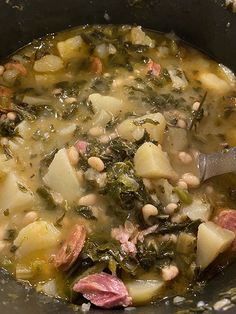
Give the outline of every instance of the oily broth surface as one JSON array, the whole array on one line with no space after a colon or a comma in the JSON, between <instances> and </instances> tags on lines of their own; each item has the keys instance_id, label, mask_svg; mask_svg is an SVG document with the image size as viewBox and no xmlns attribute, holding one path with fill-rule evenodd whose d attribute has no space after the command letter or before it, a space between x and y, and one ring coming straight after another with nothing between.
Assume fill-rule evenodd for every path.
<instances>
[{"instance_id":1,"label":"oily broth surface","mask_svg":"<svg viewBox=\"0 0 236 314\"><path fill-rule=\"evenodd\" d=\"M197 173L193 163L185 164L178 159L178 152L172 146L169 129L178 126L178 120L184 121L185 125L183 129L188 129L193 116L192 107L195 102L200 102L207 91L207 97L203 107L204 111L195 131L186 133L186 142L185 151L193 156L197 151L208 153L218 151L227 146L236 145L235 103L235 84L216 62L194 49L181 42L172 35L164 35L148 31L146 34L155 41L155 47L149 47L137 41L124 50L123 42L129 42L131 27L127 26L119 27L111 26L103 27L97 26L73 29L36 41L19 51L13 58L23 64L27 70L27 76L18 75L15 81L8 81L0 75L0 84L13 90L15 95L12 101L19 101L25 95L43 100L43 104L53 109L52 113L46 113L29 120L23 119L16 127L20 136L8 137L7 144L2 145L1 152L3 156L7 146L13 156L7 162L8 167L33 194L34 199L31 208L10 211L2 210L0 222L1 241L4 244L0 258L0 263L15 275L17 266L36 269L31 277L17 278L28 280L40 290L45 282L55 279L57 292L53 294L67 297L67 280L66 275L54 269L52 261L62 241L67 237L73 225L78 224L85 226L90 237L98 237L102 234L110 241L111 228L124 224L125 220L122 215L112 214L110 208L113 204L109 197L99 194L94 213L96 220L86 219L71 209L71 204L57 194L56 196L64 206L54 210L37 194L37 190L42 184L41 160L55 149L68 148L74 145L83 133L89 142L92 138L101 143L118 136L117 125L131 115L139 117L148 113L159 112L164 114L167 124L162 143L163 150L168 153L171 163L180 178L184 173ZM37 213L37 219L53 223L60 232L60 241L49 249L35 250L22 257L16 257L17 247L14 247L13 241L21 229L26 226L25 215L32 210ZM94 113L88 100L89 95L93 93L115 97L124 103L123 109L108 127L103 127L99 136L90 135L90 131L94 126ZM33 68L35 58L39 59L48 54L58 56L57 43L82 34L82 44L70 57L63 60L63 68L56 71L37 72ZM213 220L215 207L218 213L219 208L235 206L229 196L229 189L236 186L235 175L228 175L221 185L218 178L210 180L196 189L189 189L190 195L207 196L206 188L210 186L214 192L210 196L213 206L211 218ZM163 296L171 289L173 294L185 291L191 280L181 273L178 278L156 297ZM147 67L150 60L161 65L161 69L165 70L161 78L152 73L147 73ZM167 72L172 69L177 69L182 79L183 88L175 88L173 80ZM104 43L107 45L111 43L116 51L101 57L96 47ZM156 94L172 95L176 101L170 100L159 108L155 102ZM83 195L90 193L98 193L99 187L85 182L83 186ZM94 56L102 61L102 71L90 69ZM216 75L219 81L213 84L201 76L208 73ZM136 215L132 213L126 215L135 225ZM6 239L7 230L14 230L13 238ZM150 270L149 278L156 278L158 272ZM145 270L139 270L137 277L144 278ZM156 93L152 98L147 99L149 90ZM177 185L176 180L170 180L173 186ZM11 58L1 63L11 62ZM48 165L42 171L47 172ZM76 171L80 171L80 167L75 167ZM122 277L128 276L123 272ZM71 109L75 105L76 110Z\"/></svg>"}]
</instances>

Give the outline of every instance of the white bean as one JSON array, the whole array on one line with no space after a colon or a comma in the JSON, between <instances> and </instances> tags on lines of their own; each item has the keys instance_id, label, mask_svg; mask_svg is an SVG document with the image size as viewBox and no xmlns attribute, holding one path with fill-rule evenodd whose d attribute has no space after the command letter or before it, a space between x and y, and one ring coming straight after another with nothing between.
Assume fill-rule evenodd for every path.
<instances>
[{"instance_id":1,"label":"white bean","mask_svg":"<svg viewBox=\"0 0 236 314\"><path fill-rule=\"evenodd\" d=\"M185 129L186 127L186 123L183 119L179 119L177 122L177 126L180 128Z\"/></svg>"},{"instance_id":2,"label":"white bean","mask_svg":"<svg viewBox=\"0 0 236 314\"><path fill-rule=\"evenodd\" d=\"M7 115L7 119L14 121L16 118L16 113L14 112L8 112Z\"/></svg>"},{"instance_id":3,"label":"white bean","mask_svg":"<svg viewBox=\"0 0 236 314\"><path fill-rule=\"evenodd\" d=\"M183 189L187 190L188 188L188 186L184 180L180 179L177 183L177 186Z\"/></svg>"},{"instance_id":4,"label":"white bean","mask_svg":"<svg viewBox=\"0 0 236 314\"><path fill-rule=\"evenodd\" d=\"M4 66L0 65L0 76L4 73L5 69Z\"/></svg>"},{"instance_id":5,"label":"white bean","mask_svg":"<svg viewBox=\"0 0 236 314\"><path fill-rule=\"evenodd\" d=\"M168 266L164 266L166 267L162 268L162 277L164 281L169 281L175 278L179 273L179 272L178 268L174 265L170 265Z\"/></svg>"},{"instance_id":6,"label":"white bean","mask_svg":"<svg viewBox=\"0 0 236 314\"><path fill-rule=\"evenodd\" d=\"M200 181L199 178L194 175L190 173L186 173L182 175L183 182L184 181L185 181L187 185L191 188L196 188L200 185Z\"/></svg>"},{"instance_id":7,"label":"white bean","mask_svg":"<svg viewBox=\"0 0 236 314\"><path fill-rule=\"evenodd\" d=\"M181 161L185 164L188 164L192 162L192 156L189 154L185 152L179 152L178 156Z\"/></svg>"},{"instance_id":8,"label":"white bean","mask_svg":"<svg viewBox=\"0 0 236 314\"><path fill-rule=\"evenodd\" d=\"M24 217L23 220L23 224L26 225L27 225L37 220L38 219L38 215L37 212L33 211L28 212Z\"/></svg>"},{"instance_id":9,"label":"white bean","mask_svg":"<svg viewBox=\"0 0 236 314\"><path fill-rule=\"evenodd\" d=\"M74 97L67 97L65 100L65 101L67 104L71 104L77 101L78 100Z\"/></svg>"},{"instance_id":10,"label":"white bean","mask_svg":"<svg viewBox=\"0 0 236 314\"><path fill-rule=\"evenodd\" d=\"M73 146L69 148L67 152L69 160L72 166L78 165L77 164L79 161L79 154L75 147Z\"/></svg>"},{"instance_id":11,"label":"white bean","mask_svg":"<svg viewBox=\"0 0 236 314\"><path fill-rule=\"evenodd\" d=\"M100 159L102 158L96 157L90 157L88 160L88 164L94 169L99 172L102 172L104 170L105 166L102 160Z\"/></svg>"},{"instance_id":12,"label":"white bean","mask_svg":"<svg viewBox=\"0 0 236 314\"><path fill-rule=\"evenodd\" d=\"M168 214L173 214L176 209L177 209L178 205L174 203L169 203L165 208L165 212Z\"/></svg>"},{"instance_id":13,"label":"white bean","mask_svg":"<svg viewBox=\"0 0 236 314\"><path fill-rule=\"evenodd\" d=\"M93 127L89 130L90 135L94 136L95 137L101 136L104 132L104 128L97 126Z\"/></svg>"},{"instance_id":14,"label":"white bean","mask_svg":"<svg viewBox=\"0 0 236 314\"><path fill-rule=\"evenodd\" d=\"M201 102L196 101L198 102L194 102L192 106L193 111L197 111L199 109L200 103Z\"/></svg>"},{"instance_id":15,"label":"white bean","mask_svg":"<svg viewBox=\"0 0 236 314\"><path fill-rule=\"evenodd\" d=\"M150 216L156 216L158 214L158 210L154 205L150 204L147 204L143 206L142 211L143 217L146 223L147 222L148 224L148 218L149 220Z\"/></svg>"},{"instance_id":16,"label":"white bean","mask_svg":"<svg viewBox=\"0 0 236 314\"><path fill-rule=\"evenodd\" d=\"M95 205L97 201L97 197L96 194L91 194L93 193L89 194L88 194L80 198L78 204L82 206L91 206Z\"/></svg>"}]
</instances>

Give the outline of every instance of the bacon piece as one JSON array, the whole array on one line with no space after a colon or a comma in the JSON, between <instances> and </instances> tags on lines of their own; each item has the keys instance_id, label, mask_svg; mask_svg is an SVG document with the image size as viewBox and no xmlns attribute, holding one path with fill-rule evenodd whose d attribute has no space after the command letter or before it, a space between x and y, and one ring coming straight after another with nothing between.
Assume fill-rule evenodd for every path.
<instances>
[{"instance_id":1,"label":"bacon piece","mask_svg":"<svg viewBox=\"0 0 236 314\"><path fill-rule=\"evenodd\" d=\"M95 305L104 308L111 308L121 306L126 307L132 304L132 298L128 294L127 289L121 280L115 276L103 272L99 273L93 274L81 279L74 285L73 289L74 291L82 293L85 298Z\"/></svg>"},{"instance_id":2,"label":"bacon piece","mask_svg":"<svg viewBox=\"0 0 236 314\"><path fill-rule=\"evenodd\" d=\"M80 140L76 142L74 146L75 146L76 150L81 154L79 155L84 155L86 153L87 145L88 147L88 142Z\"/></svg>"},{"instance_id":3,"label":"bacon piece","mask_svg":"<svg viewBox=\"0 0 236 314\"><path fill-rule=\"evenodd\" d=\"M151 74L157 77L159 76L161 71L161 67L160 64L156 63L152 60L150 60L147 65L146 68L146 70L147 74Z\"/></svg>"},{"instance_id":4,"label":"bacon piece","mask_svg":"<svg viewBox=\"0 0 236 314\"><path fill-rule=\"evenodd\" d=\"M103 68L102 62L101 62L100 58L96 57L91 57L91 68L92 72L99 75L102 74Z\"/></svg>"},{"instance_id":5,"label":"bacon piece","mask_svg":"<svg viewBox=\"0 0 236 314\"><path fill-rule=\"evenodd\" d=\"M21 63L17 62L10 62L12 63L8 63L4 65L5 69L8 70L17 70L22 76L26 76L27 74L27 70Z\"/></svg>"},{"instance_id":6,"label":"bacon piece","mask_svg":"<svg viewBox=\"0 0 236 314\"><path fill-rule=\"evenodd\" d=\"M62 246L59 250L55 257L54 262L54 266L59 269L66 271L71 267L78 257L84 245L86 237L86 230L83 226L77 225L75 225L72 231L64 242Z\"/></svg>"},{"instance_id":7,"label":"bacon piece","mask_svg":"<svg viewBox=\"0 0 236 314\"><path fill-rule=\"evenodd\" d=\"M0 97L3 96L7 97L11 97L13 93L11 89L4 86L1 86L0 84Z\"/></svg>"},{"instance_id":8,"label":"bacon piece","mask_svg":"<svg viewBox=\"0 0 236 314\"><path fill-rule=\"evenodd\" d=\"M217 224L221 226L221 227L229 230L235 233L236 236L236 210L227 209L223 209L216 218L215 220ZM232 250L236 251L236 237L232 244Z\"/></svg>"}]
</instances>

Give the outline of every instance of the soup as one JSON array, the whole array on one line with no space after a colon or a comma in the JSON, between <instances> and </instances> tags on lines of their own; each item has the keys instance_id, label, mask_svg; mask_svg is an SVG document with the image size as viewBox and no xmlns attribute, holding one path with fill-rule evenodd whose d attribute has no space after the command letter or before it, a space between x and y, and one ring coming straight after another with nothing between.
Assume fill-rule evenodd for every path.
<instances>
[{"instance_id":1,"label":"soup","mask_svg":"<svg viewBox=\"0 0 236 314\"><path fill-rule=\"evenodd\" d=\"M60 297L77 304L91 304L104 308L135 306L151 303L165 296L182 294L203 282L219 267L225 266L233 259L236 246L236 213L235 209L236 181L235 174L222 175L202 183L198 176L197 157L200 152L207 153L223 150L236 145L236 101L235 76L227 67L214 61L182 42L173 34L160 34L125 25L121 26L88 26L69 30L34 41L2 62L0 69L0 133L1 137L0 168L0 264L18 279L30 282L37 290L53 296Z\"/></svg>"}]
</instances>

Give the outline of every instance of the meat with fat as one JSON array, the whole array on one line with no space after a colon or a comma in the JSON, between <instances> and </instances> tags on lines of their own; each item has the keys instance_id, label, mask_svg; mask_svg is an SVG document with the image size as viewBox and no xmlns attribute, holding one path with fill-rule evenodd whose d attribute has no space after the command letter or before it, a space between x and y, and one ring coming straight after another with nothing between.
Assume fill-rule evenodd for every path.
<instances>
[{"instance_id":1,"label":"meat with fat","mask_svg":"<svg viewBox=\"0 0 236 314\"><path fill-rule=\"evenodd\" d=\"M102 308L110 308L117 307L121 306L126 307L132 304L132 298L128 294L127 289L124 284L120 279L113 275L102 272L103 273L99 273L93 274L81 279L73 286L73 290L77 292L82 293L85 298L89 300L93 304Z\"/></svg>"},{"instance_id":2,"label":"meat with fat","mask_svg":"<svg viewBox=\"0 0 236 314\"><path fill-rule=\"evenodd\" d=\"M56 255L54 261L54 266L59 269L66 271L72 266L78 257L84 245L86 237L86 230L83 226L79 225L75 225L72 231L69 235L67 239L66 239Z\"/></svg>"}]
</instances>

